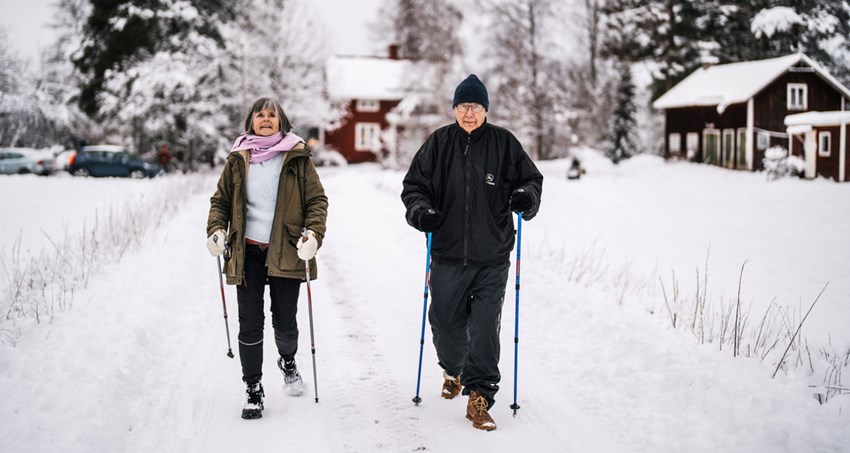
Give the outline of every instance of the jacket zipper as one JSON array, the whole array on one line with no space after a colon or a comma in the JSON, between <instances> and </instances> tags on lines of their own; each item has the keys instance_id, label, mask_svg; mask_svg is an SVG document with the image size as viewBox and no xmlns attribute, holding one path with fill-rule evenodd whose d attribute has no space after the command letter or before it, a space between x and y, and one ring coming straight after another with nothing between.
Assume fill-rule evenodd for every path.
<instances>
[{"instance_id":1,"label":"jacket zipper","mask_svg":"<svg viewBox=\"0 0 850 453\"><path fill-rule=\"evenodd\" d=\"M464 150L465 169L464 176L464 235L463 239L464 255L464 267L468 266L468 250L469 224L469 173L470 169L469 156L467 152L469 148L471 140L471 134L467 139L467 143Z\"/></svg>"}]
</instances>

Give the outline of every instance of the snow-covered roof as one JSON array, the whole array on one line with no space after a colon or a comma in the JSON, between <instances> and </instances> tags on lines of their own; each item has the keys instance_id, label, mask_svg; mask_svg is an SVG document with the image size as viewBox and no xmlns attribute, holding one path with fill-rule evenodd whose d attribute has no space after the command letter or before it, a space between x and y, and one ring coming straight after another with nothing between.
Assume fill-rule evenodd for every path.
<instances>
[{"instance_id":1,"label":"snow-covered roof","mask_svg":"<svg viewBox=\"0 0 850 453\"><path fill-rule=\"evenodd\" d=\"M410 66L410 61L371 57L354 57L342 56L329 59L327 66L327 80L329 96L334 99L359 99L398 100L402 99L404 94L403 85L405 70Z\"/></svg>"},{"instance_id":2,"label":"snow-covered roof","mask_svg":"<svg viewBox=\"0 0 850 453\"><path fill-rule=\"evenodd\" d=\"M843 123L850 123L850 111L812 111L808 112L785 116L784 123L787 126L797 126L801 125L824 126L837 125Z\"/></svg>"},{"instance_id":3,"label":"snow-covered roof","mask_svg":"<svg viewBox=\"0 0 850 453\"><path fill-rule=\"evenodd\" d=\"M818 64L803 54L797 53L781 57L763 60L727 64L698 69L654 102L653 107L657 109L663 109L696 106L717 106L717 110L722 113L729 105L746 102L793 66L801 61L812 68L823 78L846 97L850 98L850 91Z\"/></svg>"}]
</instances>

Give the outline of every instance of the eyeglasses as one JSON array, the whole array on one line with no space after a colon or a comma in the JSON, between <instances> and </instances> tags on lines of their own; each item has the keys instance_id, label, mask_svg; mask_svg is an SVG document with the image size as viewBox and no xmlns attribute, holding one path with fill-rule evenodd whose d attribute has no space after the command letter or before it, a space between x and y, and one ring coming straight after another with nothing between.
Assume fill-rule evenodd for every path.
<instances>
[{"instance_id":1,"label":"eyeglasses","mask_svg":"<svg viewBox=\"0 0 850 453\"><path fill-rule=\"evenodd\" d=\"M481 104L473 103L467 104L459 104L454 107L460 113L465 113L471 110L474 113L480 113L485 108Z\"/></svg>"}]
</instances>

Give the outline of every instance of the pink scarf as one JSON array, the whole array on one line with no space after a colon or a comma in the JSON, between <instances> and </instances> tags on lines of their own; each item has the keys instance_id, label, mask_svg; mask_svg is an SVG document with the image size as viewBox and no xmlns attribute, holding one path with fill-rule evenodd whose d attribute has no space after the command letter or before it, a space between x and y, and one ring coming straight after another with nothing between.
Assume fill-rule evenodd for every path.
<instances>
[{"instance_id":1,"label":"pink scarf","mask_svg":"<svg viewBox=\"0 0 850 453\"><path fill-rule=\"evenodd\" d=\"M237 138L230 152L245 150L250 150L250 163L257 163L265 161L275 157L282 152L290 150L303 139L291 132L282 137L280 131L270 136L260 136L248 134L242 135Z\"/></svg>"}]
</instances>

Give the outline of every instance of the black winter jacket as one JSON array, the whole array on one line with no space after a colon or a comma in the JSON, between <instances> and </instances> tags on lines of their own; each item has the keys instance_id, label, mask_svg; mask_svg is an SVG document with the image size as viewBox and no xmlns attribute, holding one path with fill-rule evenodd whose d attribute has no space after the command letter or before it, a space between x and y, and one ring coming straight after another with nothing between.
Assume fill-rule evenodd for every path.
<instances>
[{"instance_id":1,"label":"black winter jacket","mask_svg":"<svg viewBox=\"0 0 850 453\"><path fill-rule=\"evenodd\" d=\"M514 243L514 225L509 208L510 196L515 189L522 188L531 193L534 200L532 208L523 214L523 220L531 220L538 211L542 190L542 176L517 139L506 129L485 122L469 134L456 123L440 128L432 133L416 154L404 179L401 197L407 209L406 217L409 224L417 228L420 209L432 207L442 213L442 223L432 234L432 257L435 261L469 265L502 264L508 262Z\"/></svg>"}]
</instances>

